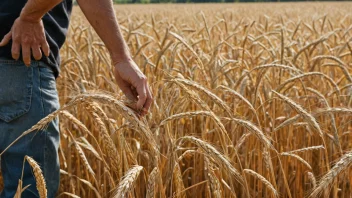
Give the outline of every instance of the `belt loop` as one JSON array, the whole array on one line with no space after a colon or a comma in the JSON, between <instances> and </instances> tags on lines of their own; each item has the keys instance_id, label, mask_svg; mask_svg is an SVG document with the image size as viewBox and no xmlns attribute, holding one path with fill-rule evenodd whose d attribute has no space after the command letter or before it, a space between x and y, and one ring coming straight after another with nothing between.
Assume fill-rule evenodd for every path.
<instances>
[{"instance_id":1,"label":"belt loop","mask_svg":"<svg viewBox=\"0 0 352 198\"><path fill-rule=\"evenodd\" d=\"M31 61L31 66L34 67L38 67L39 65L39 61Z\"/></svg>"}]
</instances>

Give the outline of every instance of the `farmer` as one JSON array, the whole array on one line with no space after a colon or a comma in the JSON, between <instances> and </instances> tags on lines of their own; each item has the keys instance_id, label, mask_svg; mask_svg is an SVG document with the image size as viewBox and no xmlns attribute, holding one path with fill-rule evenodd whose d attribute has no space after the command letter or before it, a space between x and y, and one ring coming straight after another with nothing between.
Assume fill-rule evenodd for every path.
<instances>
[{"instance_id":1,"label":"farmer","mask_svg":"<svg viewBox=\"0 0 352 198\"><path fill-rule=\"evenodd\" d=\"M23 132L30 128L43 118L59 108L59 103L55 80L60 74L60 61L59 50L64 43L68 28L72 5L72 0L0 0L0 130L0 153ZM121 33L114 13L114 9L111 0L77 0L80 7L90 23L105 44L110 53L114 69L117 84L128 98L137 101L136 109L143 116L147 114L152 101L151 93L145 76L132 59ZM37 133L32 133L22 138L8 150L1 155L1 170L4 182L4 189L1 194L0 198L13 198L22 174L23 161L26 155L34 158L40 165L46 181L48 198L53 198L57 192L59 184L59 159L58 155L59 139L59 127L57 118L49 124L47 128ZM23 187L30 185L21 195L25 198L39 197L34 176L27 162L23 174Z\"/></svg>"}]
</instances>

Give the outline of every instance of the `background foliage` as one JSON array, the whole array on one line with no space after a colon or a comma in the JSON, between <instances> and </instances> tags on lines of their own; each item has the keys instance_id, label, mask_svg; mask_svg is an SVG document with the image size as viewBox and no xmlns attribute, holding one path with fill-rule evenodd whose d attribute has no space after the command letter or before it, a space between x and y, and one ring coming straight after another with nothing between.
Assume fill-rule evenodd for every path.
<instances>
[{"instance_id":1,"label":"background foliage","mask_svg":"<svg viewBox=\"0 0 352 198\"><path fill-rule=\"evenodd\" d=\"M142 4L149 3L205 3L214 2L219 3L242 2L307 2L307 0L298 0L294 1L290 0L115 0L113 1L117 4L136 3L144 3ZM337 0L340 1L351 1L349 0ZM320 1L324 1L326 0L322 0Z\"/></svg>"}]
</instances>

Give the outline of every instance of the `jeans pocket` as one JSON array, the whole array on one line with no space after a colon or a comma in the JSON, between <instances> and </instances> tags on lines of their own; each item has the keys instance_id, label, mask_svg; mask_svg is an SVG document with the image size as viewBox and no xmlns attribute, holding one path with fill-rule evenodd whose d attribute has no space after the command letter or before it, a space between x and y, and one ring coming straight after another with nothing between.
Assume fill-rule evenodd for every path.
<instances>
[{"instance_id":1,"label":"jeans pocket","mask_svg":"<svg viewBox=\"0 0 352 198\"><path fill-rule=\"evenodd\" d=\"M42 105L44 109L44 116L46 116L60 108L59 107L59 102L57 90L56 85L56 81L54 73L52 69L47 66L44 67L42 66L39 67L40 77L40 86L42 102Z\"/></svg>"},{"instance_id":2,"label":"jeans pocket","mask_svg":"<svg viewBox=\"0 0 352 198\"><path fill-rule=\"evenodd\" d=\"M56 94L56 81L55 76L53 71L50 67L46 66L41 66L39 67L40 75L41 87L42 91L55 92Z\"/></svg>"},{"instance_id":3,"label":"jeans pocket","mask_svg":"<svg viewBox=\"0 0 352 198\"><path fill-rule=\"evenodd\" d=\"M0 119L6 122L10 122L16 119L25 114L30 110L31 106L32 93L33 85L33 67L26 67L23 63L21 64L15 61L0 61Z\"/></svg>"}]
</instances>

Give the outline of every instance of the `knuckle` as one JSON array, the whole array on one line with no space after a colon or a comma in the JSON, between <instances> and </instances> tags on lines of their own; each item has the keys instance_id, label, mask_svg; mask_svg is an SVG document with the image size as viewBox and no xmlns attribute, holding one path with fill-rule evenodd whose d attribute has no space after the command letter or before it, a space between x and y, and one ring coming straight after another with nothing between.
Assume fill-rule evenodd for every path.
<instances>
[{"instance_id":1,"label":"knuckle","mask_svg":"<svg viewBox=\"0 0 352 198\"><path fill-rule=\"evenodd\" d=\"M22 42L25 44L31 44L32 43L32 39L29 37L25 37Z\"/></svg>"},{"instance_id":2,"label":"knuckle","mask_svg":"<svg viewBox=\"0 0 352 198\"><path fill-rule=\"evenodd\" d=\"M40 45L40 42L38 40L34 40L31 44L34 46L36 46L36 47Z\"/></svg>"},{"instance_id":3,"label":"knuckle","mask_svg":"<svg viewBox=\"0 0 352 198\"><path fill-rule=\"evenodd\" d=\"M14 42L17 41L21 40L19 39L21 38L17 35L16 35L12 37Z\"/></svg>"},{"instance_id":4,"label":"knuckle","mask_svg":"<svg viewBox=\"0 0 352 198\"><path fill-rule=\"evenodd\" d=\"M36 44L32 44L31 48L33 52L38 54L40 51L40 45Z\"/></svg>"},{"instance_id":5,"label":"knuckle","mask_svg":"<svg viewBox=\"0 0 352 198\"><path fill-rule=\"evenodd\" d=\"M19 49L19 44L16 42L17 43L13 42L11 50L14 52L14 51L18 51Z\"/></svg>"},{"instance_id":6,"label":"knuckle","mask_svg":"<svg viewBox=\"0 0 352 198\"><path fill-rule=\"evenodd\" d=\"M39 40L43 42L46 42L46 39L44 35L40 35L42 36L39 36Z\"/></svg>"},{"instance_id":7,"label":"knuckle","mask_svg":"<svg viewBox=\"0 0 352 198\"><path fill-rule=\"evenodd\" d=\"M26 45L30 45L32 43L28 40L23 40L22 43Z\"/></svg>"},{"instance_id":8,"label":"knuckle","mask_svg":"<svg viewBox=\"0 0 352 198\"><path fill-rule=\"evenodd\" d=\"M11 51L12 55L19 55L19 52L17 50L13 49Z\"/></svg>"}]
</instances>

